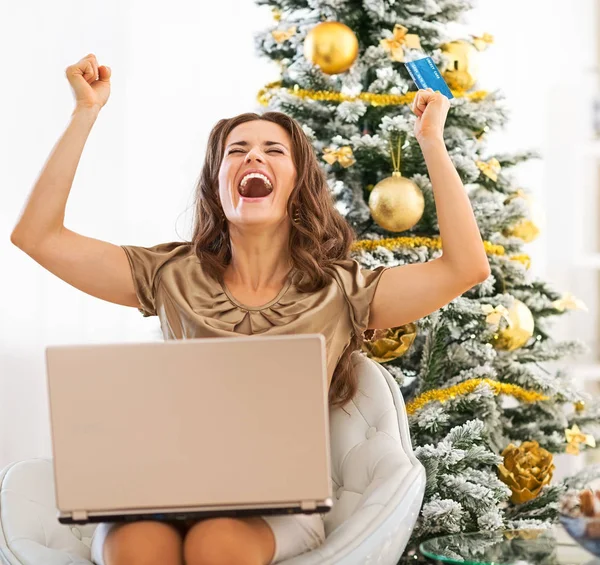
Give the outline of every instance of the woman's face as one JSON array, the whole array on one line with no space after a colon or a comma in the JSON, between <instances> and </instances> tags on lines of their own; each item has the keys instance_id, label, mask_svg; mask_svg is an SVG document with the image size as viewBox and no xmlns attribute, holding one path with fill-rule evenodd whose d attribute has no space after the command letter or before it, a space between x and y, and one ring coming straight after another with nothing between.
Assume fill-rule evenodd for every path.
<instances>
[{"instance_id":1,"label":"woman's face","mask_svg":"<svg viewBox=\"0 0 600 565\"><path fill-rule=\"evenodd\" d=\"M275 225L288 220L286 205L296 181L296 171L292 158L292 146L290 137L286 130L278 124L263 120L256 120L240 124L231 131L226 140L224 153L219 173L219 195L226 218L231 223L241 225ZM263 179L249 177L241 184L248 171L255 171L267 177L268 183Z\"/></svg>"}]
</instances>

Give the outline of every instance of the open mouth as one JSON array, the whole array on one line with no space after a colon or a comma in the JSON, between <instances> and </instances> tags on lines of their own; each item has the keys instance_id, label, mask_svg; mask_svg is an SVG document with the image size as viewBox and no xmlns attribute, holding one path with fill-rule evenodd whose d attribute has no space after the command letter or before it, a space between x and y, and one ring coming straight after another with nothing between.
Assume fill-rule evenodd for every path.
<instances>
[{"instance_id":1,"label":"open mouth","mask_svg":"<svg viewBox=\"0 0 600 565\"><path fill-rule=\"evenodd\" d=\"M238 188L239 194L247 198L260 198L268 196L274 190L270 180L264 175L260 173L249 173L243 177Z\"/></svg>"}]
</instances>

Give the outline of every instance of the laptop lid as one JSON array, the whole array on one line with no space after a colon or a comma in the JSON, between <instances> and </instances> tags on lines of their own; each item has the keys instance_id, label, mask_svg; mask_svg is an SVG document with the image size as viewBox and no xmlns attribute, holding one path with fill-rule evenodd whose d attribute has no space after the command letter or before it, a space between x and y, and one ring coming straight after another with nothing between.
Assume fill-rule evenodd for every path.
<instances>
[{"instance_id":1,"label":"laptop lid","mask_svg":"<svg viewBox=\"0 0 600 565\"><path fill-rule=\"evenodd\" d=\"M101 521L125 516L179 512L190 516L298 511L328 511L332 504L325 340L321 334L205 338L159 342L48 346L46 352L56 496L60 521Z\"/></svg>"}]
</instances>

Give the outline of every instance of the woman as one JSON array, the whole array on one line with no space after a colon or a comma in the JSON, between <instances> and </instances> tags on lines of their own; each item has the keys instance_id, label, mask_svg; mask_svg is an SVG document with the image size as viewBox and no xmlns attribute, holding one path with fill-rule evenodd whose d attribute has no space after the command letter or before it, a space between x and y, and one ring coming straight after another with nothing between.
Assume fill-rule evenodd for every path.
<instances>
[{"instance_id":1,"label":"woman","mask_svg":"<svg viewBox=\"0 0 600 565\"><path fill-rule=\"evenodd\" d=\"M10 240L48 270L86 293L111 302L139 308L144 316L159 315L165 339L253 334L322 333L326 338L330 404L342 406L355 395L357 384L350 365L350 353L359 347L363 330L399 326L428 315L489 276L489 265L468 198L443 142L443 128L450 102L442 94L420 89L412 108L417 116L415 130L433 183L444 255L427 263L367 270L348 257L354 233L333 206L327 184L312 147L297 122L281 113L245 114L218 122L210 135L205 161L197 190L196 222L191 242L168 242L151 247L119 246L78 235L63 226L64 212L72 182L88 133L109 96L111 71L90 54L65 70L77 100L71 123L43 169ZM325 538L321 514L242 518L212 518L185 522L143 521L127 524L98 526L92 545L92 559L99 565L133 565L137 563L166 565L273 564L317 547Z\"/></svg>"}]
</instances>

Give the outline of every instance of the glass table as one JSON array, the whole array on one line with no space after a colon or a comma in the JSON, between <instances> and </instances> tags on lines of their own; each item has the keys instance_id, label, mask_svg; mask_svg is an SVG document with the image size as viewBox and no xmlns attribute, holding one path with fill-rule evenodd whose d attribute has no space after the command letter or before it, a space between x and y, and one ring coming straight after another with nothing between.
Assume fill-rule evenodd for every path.
<instances>
[{"instance_id":1,"label":"glass table","mask_svg":"<svg viewBox=\"0 0 600 565\"><path fill-rule=\"evenodd\" d=\"M570 537L560 524L548 530L510 530L450 535L431 539L421 544L420 551L430 562L440 564L481 565L600 565L600 560L585 550Z\"/></svg>"}]
</instances>

